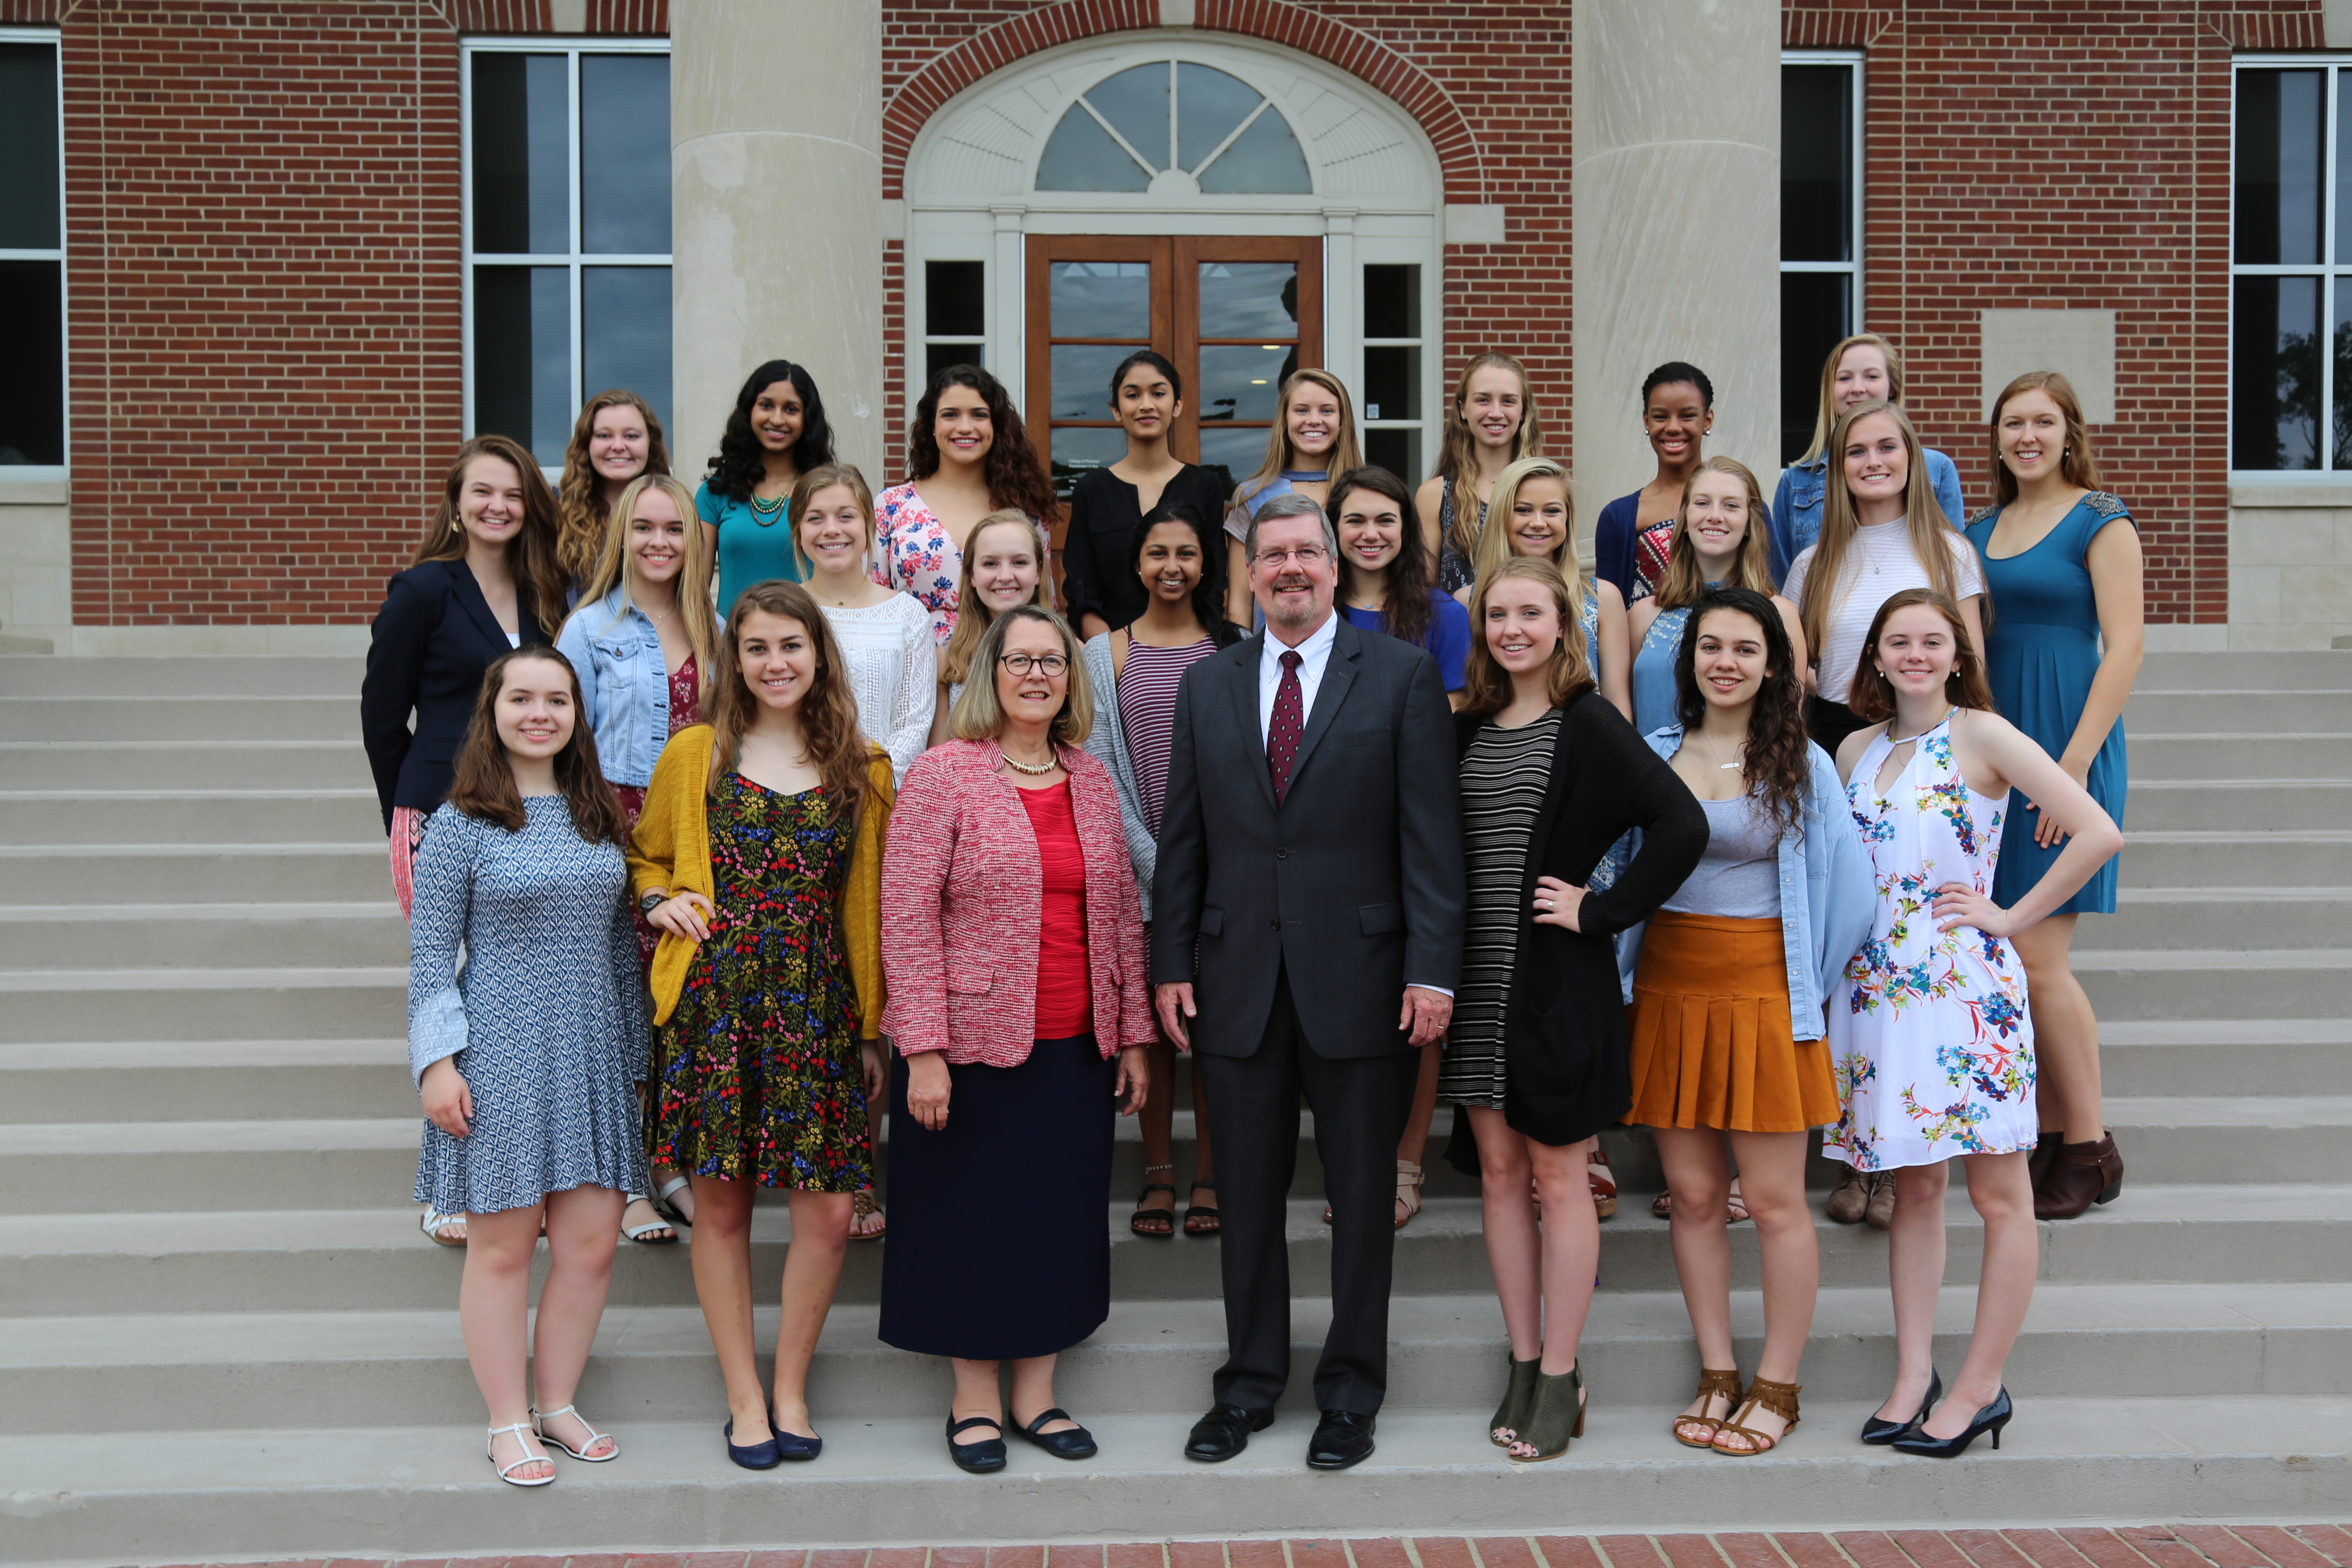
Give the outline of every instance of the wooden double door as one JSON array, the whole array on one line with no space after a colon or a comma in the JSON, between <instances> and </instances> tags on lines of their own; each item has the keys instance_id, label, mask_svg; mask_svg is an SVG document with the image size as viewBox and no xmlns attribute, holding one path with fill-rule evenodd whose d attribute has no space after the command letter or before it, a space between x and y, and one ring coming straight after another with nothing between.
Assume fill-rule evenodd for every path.
<instances>
[{"instance_id":1,"label":"wooden double door","mask_svg":"<svg viewBox=\"0 0 2352 1568\"><path fill-rule=\"evenodd\" d=\"M1126 440L1110 412L1110 377L1119 362L1139 348L1156 349L1175 365L1183 382L1183 410L1170 438L1176 456L1224 472L1227 487L1258 470L1278 415L1279 386L1292 369L1323 363L1323 252L1318 237L1033 236L1028 239L1026 285L1027 422L1063 496L1079 475L1118 460Z\"/></svg>"}]
</instances>

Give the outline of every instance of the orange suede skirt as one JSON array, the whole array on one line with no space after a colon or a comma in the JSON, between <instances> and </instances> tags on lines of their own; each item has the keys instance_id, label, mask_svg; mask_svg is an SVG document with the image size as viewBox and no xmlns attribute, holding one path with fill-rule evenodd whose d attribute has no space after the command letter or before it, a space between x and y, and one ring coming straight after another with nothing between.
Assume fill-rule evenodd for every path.
<instances>
[{"instance_id":1,"label":"orange suede skirt","mask_svg":"<svg viewBox=\"0 0 2352 1568\"><path fill-rule=\"evenodd\" d=\"M1628 1012L1633 1106L1624 1120L1640 1125L1748 1131L1798 1131L1836 1121L1839 1109L1826 1042L1793 1039L1780 921L1659 911L1648 923Z\"/></svg>"}]
</instances>

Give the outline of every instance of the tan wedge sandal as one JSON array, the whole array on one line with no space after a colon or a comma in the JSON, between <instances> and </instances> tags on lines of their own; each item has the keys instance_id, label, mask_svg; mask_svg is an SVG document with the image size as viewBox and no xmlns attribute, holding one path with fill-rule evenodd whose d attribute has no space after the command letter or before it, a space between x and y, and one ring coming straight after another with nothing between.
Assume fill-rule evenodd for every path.
<instances>
[{"instance_id":1,"label":"tan wedge sandal","mask_svg":"<svg viewBox=\"0 0 2352 1568\"><path fill-rule=\"evenodd\" d=\"M1729 1417L1738 1412L1743 1401L1743 1391L1738 1369L1702 1369L1696 1398L1710 1402L1719 1395L1727 1401L1724 1416L1680 1415L1674 1418L1671 1431L1678 1443L1701 1449L1713 1447L1713 1437ZM1685 1434L1685 1427L1706 1427L1705 1436L1694 1437Z\"/></svg>"},{"instance_id":2,"label":"tan wedge sandal","mask_svg":"<svg viewBox=\"0 0 2352 1568\"><path fill-rule=\"evenodd\" d=\"M1799 1385L1759 1378L1749 1384L1746 1400L1734 1417L1721 1424L1711 1445L1717 1453L1734 1457L1751 1457L1773 1450L1800 1423ZM1783 1417L1786 1425L1779 1437L1760 1432L1736 1419L1737 1415L1747 1413L1758 1405ZM1724 1447L1723 1437L1735 1434L1748 1441L1747 1447Z\"/></svg>"}]
</instances>

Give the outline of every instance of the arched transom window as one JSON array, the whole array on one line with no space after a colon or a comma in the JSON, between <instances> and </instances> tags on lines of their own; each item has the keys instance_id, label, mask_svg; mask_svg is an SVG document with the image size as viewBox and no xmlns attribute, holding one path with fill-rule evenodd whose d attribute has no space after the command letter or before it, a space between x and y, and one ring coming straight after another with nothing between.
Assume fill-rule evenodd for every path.
<instances>
[{"instance_id":1,"label":"arched transom window","mask_svg":"<svg viewBox=\"0 0 2352 1568\"><path fill-rule=\"evenodd\" d=\"M1307 161L1289 122L1262 92L1223 70L1194 62L1163 58L1118 71L1087 89L1066 111L1043 149L1034 181L1039 191L1150 193L1156 195L1306 195L1314 189Z\"/></svg>"}]
</instances>

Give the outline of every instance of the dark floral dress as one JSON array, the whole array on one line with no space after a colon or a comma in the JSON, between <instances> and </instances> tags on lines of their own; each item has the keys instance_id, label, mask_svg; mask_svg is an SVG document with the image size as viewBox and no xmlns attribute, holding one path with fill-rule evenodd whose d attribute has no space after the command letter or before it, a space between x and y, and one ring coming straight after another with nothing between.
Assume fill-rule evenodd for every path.
<instances>
[{"instance_id":1,"label":"dark floral dress","mask_svg":"<svg viewBox=\"0 0 2352 1568\"><path fill-rule=\"evenodd\" d=\"M855 847L852 826L832 826L822 789L782 796L731 773L707 809L716 908L709 939L698 945L672 1017L657 1032L656 1100L648 1131L650 1162L699 1175L813 1192L848 1193L871 1184L871 1154L864 1110L856 994L836 910Z\"/></svg>"}]
</instances>

